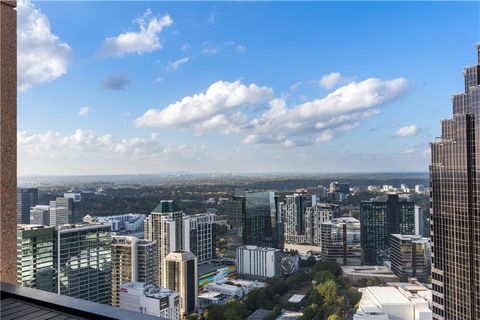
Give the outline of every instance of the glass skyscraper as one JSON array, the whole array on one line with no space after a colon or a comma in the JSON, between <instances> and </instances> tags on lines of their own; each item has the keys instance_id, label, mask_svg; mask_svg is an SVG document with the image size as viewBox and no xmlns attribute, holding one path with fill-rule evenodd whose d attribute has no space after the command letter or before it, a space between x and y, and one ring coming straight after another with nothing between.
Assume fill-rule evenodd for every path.
<instances>
[{"instance_id":1,"label":"glass skyscraper","mask_svg":"<svg viewBox=\"0 0 480 320\"><path fill-rule=\"evenodd\" d=\"M432 160L430 167L431 209L431 237L433 244L432 261L433 319L464 320L480 319L480 154L480 45L477 46L478 63L464 69L465 92L453 96L453 118L442 121L442 136L431 144Z\"/></svg>"},{"instance_id":2,"label":"glass skyscraper","mask_svg":"<svg viewBox=\"0 0 480 320\"><path fill-rule=\"evenodd\" d=\"M36 206L38 203L38 189L34 188L17 188L17 224L30 224L30 208Z\"/></svg>"},{"instance_id":3,"label":"glass skyscraper","mask_svg":"<svg viewBox=\"0 0 480 320\"><path fill-rule=\"evenodd\" d=\"M361 228L361 240L363 255L363 263L367 265L383 265L384 262L389 259L389 238L391 234L415 235L415 212L414 203L409 201L400 201L397 194L389 194L387 200L381 200L363 201L361 205L361 212L360 216Z\"/></svg>"}]
</instances>

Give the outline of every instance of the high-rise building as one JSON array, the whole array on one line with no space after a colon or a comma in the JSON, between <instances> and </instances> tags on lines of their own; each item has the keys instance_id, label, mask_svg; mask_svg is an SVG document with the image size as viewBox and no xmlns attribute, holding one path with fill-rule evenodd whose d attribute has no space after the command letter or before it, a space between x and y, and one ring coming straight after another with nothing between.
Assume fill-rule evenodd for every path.
<instances>
[{"instance_id":1,"label":"high-rise building","mask_svg":"<svg viewBox=\"0 0 480 320\"><path fill-rule=\"evenodd\" d=\"M57 266L58 270L57 283L57 292L60 294L89 301L106 304L111 304L111 276L111 229L109 224L93 224L63 225L57 227Z\"/></svg>"},{"instance_id":2,"label":"high-rise building","mask_svg":"<svg viewBox=\"0 0 480 320\"><path fill-rule=\"evenodd\" d=\"M160 287L165 287L162 282L163 277L162 272L164 264L164 258L172 251L178 251L183 249L183 218L184 214L172 200L162 200L158 205L145 220L144 226L145 230L145 239L157 241L157 265L156 284Z\"/></svg>"},{"instance_id":3,"label":"high-rise building","mask_svg":"<svg viewBox=\"0 0 480 320\"><path fill-rule=\"evenodd\" d=\"M145 284L155 284L156 261L155 257L156 253L156 245L155 241L142 240L132 236L113 236L111 246L112 276L112 306L119 306L120 286L124 283L140 281Z\"/></svg>"},{"instance_id":4,"label":"high-rise building","mask_svg":"<svg viewBox=\"0 0 480 320\"><path fill-rule=\"evenodd\" d=\"M227 236L227 256L231 257L235 257L236 252L236 248L243 245L243 226L245 219L245 196L233 196L231 200L230 200L225 203L227 218L228 225Z\"/></svg>"},{"instance_id":5,"label":"high-rise building","mask_svg":"<svg viewBox=\"0 0 480 320\"><path fill-rule=\"evenodd\" d=\"M275 200L275 193L268 191L266 192L247 192L245 196L245 218L243 226L243 244L255 245L269 247L274 247L279 248L283 244L280 244L281 234L282 230L281 215L278 211L278 207Z\"/></svg>"},{"instance_id":6,"label":"high-rise building","mask_svg":"<svg viewBox=\"0 0 480 320\"><path fill-rule=\"evenodd\" d=\"M60 225L73 223L74 218L73 213L73 198L57 197L55 201L50 201L50 226L60 226Z\"/></svg>"},{"instance_id":7,"label":"high-rise building","mask_svg":"<svg viewBox=\"0 0 480 320\"><path fill-rule=\"evenodd\" d=\"M252 279L264 279L274 277L279 277L281 274L281 262L282 258L280 249L260 247L249 245L243 245L245 246L238 247L236 255L237 274L239 278Z\"/></svg>"},{"instance_id":8,"label":"high-rise building","mask_svg":"<svg viewBox=\"0 0 480 320\"><path fill-rule=\"evenodd\" d=\"M338 205L326 203L319 203L312 207L306 208L306 243L313 246L317 246L321 247L322 238L321 233L321 224L330 220L337 215L338 209Z\"/></svg>"},{"instance_id":9,"label":"high-rise building","mask_svg":"<svg viewBox=\"0 0 480 320\"><path fill-rule=\"evenodd\" d=\"M67 192L69 193L64 193L64 198L71 198L72 200L72 214L71 221L68 222L70 223L78 223L82 222L83 217L85 216L84 203L82 200L82 193L78 192Z\"/></svg>"},{"instance_id":10,"label":"high-rise building","mask_svg":"<svg viewBox=\"0 0 480 320\"><path fill-rule=\"evenodd\" d=\"M203 214L199 214L184 216L183 221L183 245L184 243L183 249L192 252L197 258L198 263L203 263L211 259L216 257L216 215L212 213L205 213Z\"/></svg>"},{"instance_id":11,"label":"high-rise building","mask_svg":"<svg viewBox=\"0 0 480 320\"><path fill-rule=\"evenodd\" d=\"M396 233L408 235L415 235L415 214L414 203L409 201L400 201L397 194L389 194L386 200L380 199L362 202L361 207L360 219L361 225L361 240L363 256L363 263L369 265L381 265L389 259L389 239L390 235Z\"/></svg>"},{"instance_id":12,"label":"high-rise building","mask_svg":"<svg viewBox=\"0 0 480 320\"><path fill-rule=\"evenodd\" d=\"M50 207L46 205L37 205L35 206L30 208L30 224L34 224L38 225L49 226L50 222Z\"/></svg>"},{"instance_id":13,"label":"high-rise building","mask_svg":"<svg viewBox=\"0 0 480 320\"><path fill-rule=\"evenodd\" d=\"M55 264L56 260L55 231L53 227L46 227L41 225L21 224L17 226L17 284L24 286L50 292L56 292L55 279Z\"/></svg>"},{"instance_id":14,"label":"high-rise building","mask_svg":"<svg viewBox=\"0 0 480 320\"><path fill-rule=\"evenodd\" d=\"M119 297L119 307L122 309L134 311L167 319L174 320L180 320L179 294L172 290L158 287L154 285L149 285L139 282L130 282L121 285Z\"/></svg>"},{"instance_id":15,"label":"high-rise building","mask_svg":"<svg viewBox=\"0 0 480 320\"><path fill-rule=\"evenodd\" d=\"M357 219L349 217L344 217L340 218L335 218L330 221L324 222L321 225L321 234L322 240L321 245L322 249L321 252L323 260L335 261L342 265L360 265L362 256L361 251L361 246L360 223Z\"/></svg>"},{"instance_id":16,"label":"high-rise building","mask_svg":"<svg viewBox=\"0 0 480 320\"><path fill-rule=\"evenodd\" d=\"M478 58L477 64L464 68L465 92L453 96L453 119L443 120L441 137L431 144L430 186L431 196L431 237L433 244L432 253L433 319L464 320L480 319L480 163L480 43L476 46Z\"/></svg>"},{"instance_id":17,"label":"high-rise building","mask_svg":"<svg viewBox=\"0 0 480 320\"><path fill-rule=\"evenodd\" d=\"M391 249L391 269L398 277L402 278L415 277L422 281L427 281L431 274L431 250L430 239L414 235L408 235L392 234L390 239Z\"/></svg>"},{"instance_id":18,"label":"high-rise building","mask_svg":"<svg viewBox=\"0 0 480 320\"><path fill-rule=\"evenodd\" d=\"M295 244L302 244L306 243L306 209L312 206L312 195L294 194L292 195L286 195L284 203L282 206L282 213L285 219L285 224L284 228L285 232L285 242Z\"/></svg>"},{"instance_id":19,"label":"high-rise building","mask_svg":"<svg viewBox=\"0 0 480 320\"><path fill-rule=\"evenodd\" d=\"M174 251L170 253L165 257L164 262L163 283L165 283L165 287L178 292L180 296L180 309L182 317L194 311L197 305L198 289L198 281L197 258L190 251Z\"/></svg>"},{"instance_id":20,"label":"high-rise building","mask_svg":"<svg viewBox=\"0 0 480 320\"><path fill-rule=\"evenodd\" d=\"M30 224L30 208L36 206L38 203L38 188L17 188L17 224Z\"/></svg>"}]
</instances>

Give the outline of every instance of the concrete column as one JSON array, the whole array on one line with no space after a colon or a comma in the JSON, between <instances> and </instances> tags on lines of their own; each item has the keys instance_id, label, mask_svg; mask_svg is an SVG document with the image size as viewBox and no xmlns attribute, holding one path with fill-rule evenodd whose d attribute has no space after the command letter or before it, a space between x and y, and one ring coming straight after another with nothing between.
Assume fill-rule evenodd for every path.
<instances>
[{"instance_id":1,"label":"concrete column","mask_svg":"<svg viewBox=\"0 0 480 320\"><path fill-rule=\"evenodd\" d=\"M17 152L16 137L17 133L16 120L17 98L17 49L16 32L17 20L15 8L16 4L16 0L0 0L0 214L1 218L0 223L0 280L9 283L16 283L16 192Z\"/></svg>"}]
</instances>

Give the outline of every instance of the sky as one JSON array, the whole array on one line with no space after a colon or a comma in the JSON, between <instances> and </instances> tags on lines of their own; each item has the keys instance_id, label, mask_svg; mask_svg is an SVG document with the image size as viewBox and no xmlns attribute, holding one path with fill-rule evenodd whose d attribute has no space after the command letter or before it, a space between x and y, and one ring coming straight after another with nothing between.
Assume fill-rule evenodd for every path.
<instances>
[{"instance_id":1,"label":"sky","mask_svg":"<svg viewBox=\"0 0 480 320\"><path fill-rule=\"evenodd\" d=\"M475 43L480 42L480 2L474 2L151 2L95 2L21 1L18 7L18 175L138 174L174 172L211 173L310 172L314 173L427 171L430 158L429 143L440 134L440 120L451 117L451 95L463 91L463 67L476 63Z\"/></svg>"}]
</instances>

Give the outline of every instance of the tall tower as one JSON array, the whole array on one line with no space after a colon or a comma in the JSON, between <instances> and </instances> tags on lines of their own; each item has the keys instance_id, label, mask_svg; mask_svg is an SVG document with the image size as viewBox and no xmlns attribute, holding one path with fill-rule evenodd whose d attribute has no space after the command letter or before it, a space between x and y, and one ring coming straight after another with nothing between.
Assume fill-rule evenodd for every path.
<instances>
[{"instance_id":1,"label":"tall tower","mask_svg":"<svg viewBox=\"0 0 480 320\"><path fill-rule=\"evenodd\" d=\"M30 224L30 208L35 207L38 203L38 189L34 188L17 188L17 224Z\"/></svg>"},{"instance_id":2,"label":"tall tower","mask_svg":"<svg viewBox=\"0 0 480 320\"><path fill-rule=\"evenodd\" d=\"M180 296L180 309L182 317L183 318L189 313L193 312L197 306L198 283L197 258L190 251L174 251L167 255L164 260L164 265L163 282L167 288L178 292Z\"/></svg>"},{"instance_id":3,"label":"tall tower","mask_svg":"<svg viewBox=\"0 0 480 320\"><path fill-rule=\"evenodd\" d=\"M145 220L144 228L145 232L145 239L150 240L155 240L157 244L157 265L156 284L160 287L166 287L162 283L162 271L164 258L172 251L182 250L183 246L183 219L184 213L176 205L173 200L162 200L160 203Z\"/></svg>"},{"instance_id":4,"label":"tall tower","mask_svg":"<svg viewBox=\"0 0 480 320\"><path fill-rule=\"evenodd\" d=\"M442 135L431 144L430 186L431 190L431 237L433 244L432 253L433 319L464 320L480 319L480 154L480 45L476 45L479 58L478 64L464 68L465 92L453 96L453 119L442 120Z\"/></svg>"}]
</instances>

